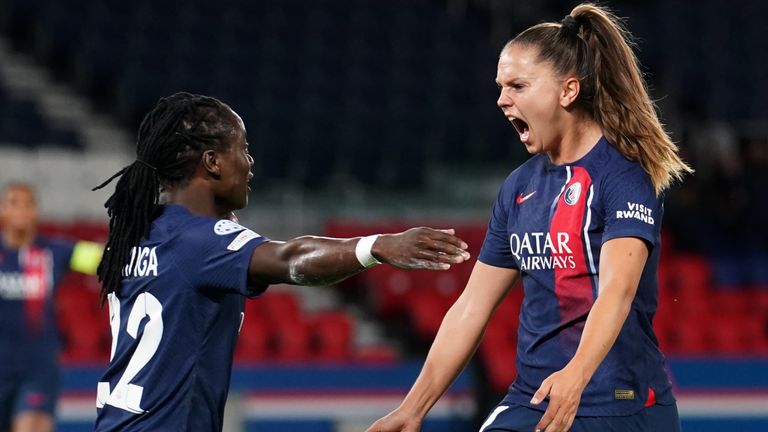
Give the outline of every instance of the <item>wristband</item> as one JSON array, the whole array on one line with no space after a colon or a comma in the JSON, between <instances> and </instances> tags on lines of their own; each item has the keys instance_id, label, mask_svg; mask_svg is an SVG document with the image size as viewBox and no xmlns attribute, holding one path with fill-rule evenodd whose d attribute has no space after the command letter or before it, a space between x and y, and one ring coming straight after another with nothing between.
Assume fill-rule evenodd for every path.
<instances>
[{"instance_id":1,"label":"wristband","mask_svg":"<svg viewBox=\"0 0 768 432\"><path fill-rule=\"evenodd\" d=\"M382 263L371 254L372 246L379 236L379 234L362 237L357 243L355 249L355 254L357 259L364 268L368 268Z\"/></svg>"}]
</instances>

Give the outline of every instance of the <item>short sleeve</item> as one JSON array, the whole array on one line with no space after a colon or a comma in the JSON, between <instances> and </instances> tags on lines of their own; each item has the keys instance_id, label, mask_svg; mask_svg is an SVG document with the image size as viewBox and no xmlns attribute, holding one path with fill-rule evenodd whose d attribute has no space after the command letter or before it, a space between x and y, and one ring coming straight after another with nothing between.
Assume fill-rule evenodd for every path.
<instances>
[{"instance_id":1,"label":"short sleeve","mask_svg":"<svg viewBox=\"0 0 768 432\"><path fill-rule=\"evenodd\" d=\"M69 269L69 264L73 255L73 252L75 244L71 241L64 239L55 238L53 239L45 238L40 245L48 249L52 255L54 263L57 273L63 274L65 272Z\"/></svg>"},{"instance_id":2,"label":"short sleeve","mask_svg":"<svg viewBox=\"0 0 768 432\"><path fill-rule=\"evenodd\" d=\"M652 246L658 245L663 206L662 199L656 195L655 190L648 175L640 165L633 164L630 168L606 177L602 196L605 212L604 230L602 242L621 237L635 237L643 239Z\"/></svg>"},{"instance_id":3,"label":"short sleeve","mask_svg":"<svg viewBox=\"0 0 768 432\"><path fill-rule=\"evenodd\" d=\"M194 233L194 240L189 246L198 249L191 252L197 255L197 269L189 269L197 275L197 286L201 289L214 290L237 293L249 297L257 296L265 290L266 286L254 287L248 287L248 269L251 256L255 248L268 241L268 239L234 222L227 220L220 220L213 223L202 224Z\"/></svg>"},{"instance_id":4,"label":"short sleeve","mask_svg":"<svg viewBox=\"0 0 768 432\"><path fill-rule=\"evenodd\" d=\"M508 190L509 186L509 177L498 193L497 199L493 207L484 242L479 255L478 260L486 264L498 267L518 269L518 265L512 256L509 244L507 231L509 220L509 205L512 195Z\"/></svg>"}]
</instances>

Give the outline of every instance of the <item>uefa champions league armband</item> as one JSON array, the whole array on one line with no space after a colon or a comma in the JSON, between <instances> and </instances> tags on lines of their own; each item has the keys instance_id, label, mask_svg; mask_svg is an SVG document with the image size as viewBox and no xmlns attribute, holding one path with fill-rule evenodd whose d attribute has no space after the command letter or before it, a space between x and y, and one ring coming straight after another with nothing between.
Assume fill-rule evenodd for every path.
<instances>
[{"instance_id":1,"label":"uefa champions league armband","mask_svg":"<svg viewBox=\"0 0 768 432\"><path fill-rule=\"evenodd\" d=\"M364 268L368 268L382 263L371 254L372 246L379 236L378 234L364 237L359 240L356 245L355 252L357 259Z\"/></svg>"},{"instance_id":2,"label":"uefa champions league armband","mask_svg":"<svg viewBox=\"0 0 768 432\"><path fill-rule=\"evenodd\" d=\"M95 275L103 254L103 246L97 243L85 241L78 241L74 247L70 261L70 269L79 272L90 275Z\"/></svg>"}]
</instances>

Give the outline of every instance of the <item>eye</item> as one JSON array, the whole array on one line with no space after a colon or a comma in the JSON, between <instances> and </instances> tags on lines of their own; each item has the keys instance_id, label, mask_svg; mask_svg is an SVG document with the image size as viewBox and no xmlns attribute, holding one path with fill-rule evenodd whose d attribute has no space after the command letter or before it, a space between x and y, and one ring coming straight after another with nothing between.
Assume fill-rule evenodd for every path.
<instances>
[{"instance_id":1,"label":"eye","mask_svg":"<svg viewBox=\"0 0 768 432\"><path fill-rule=\"evenodd\" d=\"M512 88L516 90L520 90L524 88L525 86L522 84L516 84L518 83L511 85Z\"/></svg>"}]
</instances>

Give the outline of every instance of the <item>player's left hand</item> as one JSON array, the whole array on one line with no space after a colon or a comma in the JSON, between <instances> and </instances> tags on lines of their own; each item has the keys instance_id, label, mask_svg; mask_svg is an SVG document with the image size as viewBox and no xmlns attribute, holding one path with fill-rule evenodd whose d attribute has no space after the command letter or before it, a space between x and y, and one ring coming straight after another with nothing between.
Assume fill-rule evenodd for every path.
<instances>
[{"instance_id":1,"label":"player's left hand","mask_svg":"<svg viewBox=\"0 0 768 432\"><path fill-rule=\"evenodd\" d=\"M549 404L543 416L535 428L535 432L565 432L569 430L574 421L582 393L588 381L580 372L573 368L566 367L552 374L543 381L531 400L531 404L538 405L549 396Z\"/></svg>"}]
</instances>

